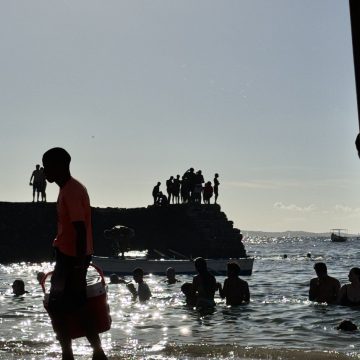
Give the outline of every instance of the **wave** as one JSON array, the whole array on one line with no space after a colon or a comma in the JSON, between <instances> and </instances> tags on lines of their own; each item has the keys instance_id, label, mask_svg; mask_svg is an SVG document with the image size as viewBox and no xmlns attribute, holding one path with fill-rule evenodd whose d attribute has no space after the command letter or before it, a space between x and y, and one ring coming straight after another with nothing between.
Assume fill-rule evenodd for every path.
<instances>
[{"instance_id":1,"label":"wave","mask_svg":"<svg viewBox=\"0 0 360 360\"><path fill-rule=\"evenodd\" d=\"M174 345L167 345L162 352L165 358L188 359L211 359L262 360L346 360L358 358L358 354L344 354L334 351L309 351L297 349L250 347L227 344L219 345L210 345L206 344L202 345L191 344L185 345Z\"/></svg>"}]
</instances>

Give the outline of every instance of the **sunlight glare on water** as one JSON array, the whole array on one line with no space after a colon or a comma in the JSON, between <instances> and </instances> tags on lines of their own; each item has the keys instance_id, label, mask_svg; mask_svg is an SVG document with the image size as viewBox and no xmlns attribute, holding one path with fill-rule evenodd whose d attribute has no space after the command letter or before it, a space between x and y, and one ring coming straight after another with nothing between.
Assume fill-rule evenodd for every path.
<instances>
[{"instance_id":1,"label":"sunlight glare on water","mask_svg":"<svg viewBox=\"0 0 360 360\"><path fill-rule=\"evenodd\" d=\"M355 324L360 325L360 314L359 310L338 306L329 306L308 301L308 287L310 278L315 276L313 266L315 261L326 261L330 273L345 284L349 269L357 264L360 251L360 245L354 239L344 243L331 243L329 239L319 238L259 238L246 239L245 245L248 253L255 258L253 275L245 278L249 283L251 294L251 303L246 306L230 308L217 296L215 300L217 305L213 312L201 313L186 307L180 289L181 283L192 280L191 276L179 275L176 285L167 285L161 276L146 276L145 279L151 289L153 298L145 304L132 301L131 295L124 284L108 284L108 298L113 322L111 330L101 335L104 348L111 359L228 359L344 359L360 357L360 346L358 342L358 333L342 333L335 328L342 319L351 319ZM0 359L60 359L60 348L55 338L49 318L42 304L43 292L36 279L37 271L51 271L54 264L46 263L37 264L17 263L0 267L0 300L1 304L0 325ZM74 351L76 359L88 359L91 355L91 349L85 338L74 340ZM15 278L23 278L29 293L19 298L14 298L11 292L11 284ZM96 281L96 274L90 274L91 281ZM223 282L225 277L217 277L217 281ZM125 279L130 282L131 277Z\"/></svg>"}]
</instances>

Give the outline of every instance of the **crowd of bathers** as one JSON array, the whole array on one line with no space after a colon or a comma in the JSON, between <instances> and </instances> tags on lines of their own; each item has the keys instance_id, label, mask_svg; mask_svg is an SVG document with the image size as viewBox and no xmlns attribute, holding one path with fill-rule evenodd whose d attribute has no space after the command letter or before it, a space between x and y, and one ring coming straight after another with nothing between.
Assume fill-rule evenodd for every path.
<instances>
[{"instance_id":1,"label":"crowd of bathers","mask_svg":"<svg viewBox=\"0 0 360 360\"><path fill-rule=\"evenodd\" d=\"M193 278L193 282L186 282L181 285L181 290L184 295L186 306L200 310L208 310L215 307L214 297L218 290L219 296L226 301L226 305L235 306L250 303L250 290L247 282L239 277L240 271L239 265L235 262L229 262L227 265L227 277L222 284L216 281L215 275L208 271L206 259L200 257L194 260L194 265L197 273ZM338 304L346 306L360 306L360 268L352 268L348 276L350 283L340 286L340 282L327 274L327 267L325 263L319 262L314 264L314 267L317 277L310 280L309 301L315 301L319 303ZM144 272L142 268L136 268L133 272L133 278L134 282L125 280L116 274L110 275L110 284L125 284L127 288L132 295L133 300L138 300L142 302L148 301L152 296L151 290L144 279ZM25 285L21 279L16 279L12 285L14 296L20 296L26 294ZM176 277L176 273L174 267L169 267L166 271L166 284L171 285L181 282ZM339 324L338 329L352 331L357 329L356 325L346 319ZM45 274L40 272L36 275L39 283L43 282Z\"/></svg>"},{"instance_id":2,"label":"crowd of bathers","mask_svg":"<svg viewBox=\"0 0 360 360\"><path fill-rule=\"evenodd\" d=\"M153 189L152 194L154 202L154 205L161 205L185 203L200 203L209 204L214 194L214 203L217 203L219 193L218 191L220 183L219 180L219 174L215 172L213 183L210 181L205 181L201 169L195 172L194 168L190 168L182 176L178 175L176 177L172 176L166 181L166 191L167 195L160 190L161 182L157 182Z\"/></svg>"}]
</instances>

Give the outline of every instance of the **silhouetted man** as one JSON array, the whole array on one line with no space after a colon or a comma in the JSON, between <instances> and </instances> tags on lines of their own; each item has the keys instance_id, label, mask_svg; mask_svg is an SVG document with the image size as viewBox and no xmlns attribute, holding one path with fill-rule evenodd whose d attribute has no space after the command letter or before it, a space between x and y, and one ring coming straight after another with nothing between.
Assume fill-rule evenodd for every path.
<instances>
[{"instance_id":1,"label":"silhouetted man","mask_svg":"<svg viewBox=\"0 0 360 360\"><path fill-rule=\"evenodd\" d=\"M56 254L56 261L54 271L52 275L49 299L49 312L51 316L53 326L62 349L62 360L73 360L72 343L65 317L70 313L80 314L81 324L86 331L86 335L93 349L93 360L102 360L107 359L101 346L100 338L91 322L92 318L87 318L85 314L86 294L86 275L93 251L93 247L90 200L86 188L70 175L70 164L71 158L67 151L61 148L52 148L43 155L44 172L47 180L51 183L55 182L60 188L57 204L58 222L58 232L53 244Z\"/></svg>"},{"instance_id":2,"label":"silhouetted man","mask_svg":"<svg viewBox=\"0 0 360 360\"><path fill-rule=\"evenodd\" d=\"M29 185L31 186L32 184L33 188L33 203L35 200L35 191L37 194L37 201L39 201L39 195L41 191L42 184L43 178L43 174L41 170L40 169L40 164L39 166L37 163L36 168L32 173L31 178L30 176L30 181Z\"/></svg>"},{"instance_id":3,"label":"silhouetted man","mask_svg":"<svg viewBox=\"0 0 360 360\"><path fill-rule=\"evenodd\" d=\"M310 283L309 296L309 300L318 302L322 303L325 302L329 304L333 304L337 302L337 300L340 288L340 282L336 279L332 277L327 274L327 268L325 263L319 262L314 265L314 269L317 275L316 278L311 279Z\"/></svg>"},{"instance_id":4,"label":"silhouetted man","mask_svg":"<svg viewBox=\"0 0 360 360\"><path fill-rule=\"evenodd\" d=\"M214 185L213 189L214 191L215 199L214 203L216 204L217 203L218 195L218 190L220 183L218 179L219 175L218 173L215 173L214 178Z\"/></svg>"},{"instance_id":5,"label":"silhouetted man","mask_svg":"<svg viewBox=\"0 0 360 360\"><path fill-rule=\"evenodd\" d=\"M160 188L161 182L158 182L157 185L155 185L153 189L152 194L154 200L154 204L156 204L158 199L158 196L160 192Z\"/></svg>"}]
</instances>

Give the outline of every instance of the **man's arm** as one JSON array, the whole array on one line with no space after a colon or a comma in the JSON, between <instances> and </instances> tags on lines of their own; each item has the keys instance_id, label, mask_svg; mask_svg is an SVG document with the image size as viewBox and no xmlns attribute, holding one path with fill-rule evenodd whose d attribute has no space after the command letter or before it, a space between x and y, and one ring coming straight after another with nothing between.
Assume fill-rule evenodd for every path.
<instances>
[{"instance_id":1,"label":"man's arm","mask_svg":"<svg viewBox=\"0 0 360 360\"><path fill-rule=\"evenodd\" d=\"M34 172L32 172L32 174L30 178L30 182L29 180L30 185L32 185L32 180L34 176Z\"/></svg>"},{"instance_id":2,"label":"man's arm","mask_svg":"<svg viewBox=\"0 0 360 360\"><path fill-rule=\"evenodd\" d=\"M311 279L310 283L309 296L309 300L311 301L315 301L317 297L318 293L318 279Z\"/></svg>"}]
</instances>

